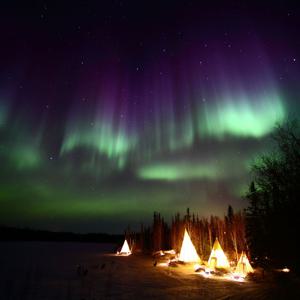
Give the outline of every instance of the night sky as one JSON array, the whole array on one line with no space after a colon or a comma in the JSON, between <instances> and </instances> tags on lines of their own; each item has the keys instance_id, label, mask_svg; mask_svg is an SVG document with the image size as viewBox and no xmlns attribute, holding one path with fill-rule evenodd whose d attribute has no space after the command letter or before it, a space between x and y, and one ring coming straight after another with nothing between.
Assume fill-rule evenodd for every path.
<instances>
[{"instance_id":1,"label":"night sky","mask_svg":"<svg viewBox=\"0 0 300 300\"><path fill-rule=\"evenodd\" d=\"M209 5L202 1L171 1L149 2L143 1L73 1L56 4L51 1L23 1L22 5L9 1L1 1L0 20L0 224L55 230L122 232L129 223L134 227L141 222L150 222L154 209L168 218L178 211L184 212L187 207L203 216L214 214L223 215L230 203L236 210L245 207L246 201L241 197L250 179L250 165L260 153L269 153L273 148L270 138L276 122L281 123L288 117L296 117L300 111L299 98L300 76L300 17L298 8L286 3L265 5L242 1L226 1Z\"/></svg>"}]
</instances>

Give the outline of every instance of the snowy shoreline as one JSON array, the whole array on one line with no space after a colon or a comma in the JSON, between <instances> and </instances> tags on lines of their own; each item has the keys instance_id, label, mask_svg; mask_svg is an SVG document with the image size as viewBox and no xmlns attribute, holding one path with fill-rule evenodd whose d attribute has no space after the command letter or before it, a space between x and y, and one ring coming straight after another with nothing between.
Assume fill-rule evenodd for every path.
<instances>
[{"instance_id":1,"label":"snowy shoreline","mask_svg":"<svg viewBox=\"0 0 300 300\"><path fill-rule=\"evenodd\" d=\"M111 254L116 245L110 244L52 243L13 242L5 243L1 242L0 247L0 299L11 300L18 299L27 300L54 299L62 300L125 299L268 299L288 299L290 291L285 289L285 285L281 286L274 286L274 283L257 283L251 282L243 283L209 279L196 274L189 265L181 266L176 268L168 267L154 267L152 258L141 254L122 257Z\"/></svg>"}]
</instances>

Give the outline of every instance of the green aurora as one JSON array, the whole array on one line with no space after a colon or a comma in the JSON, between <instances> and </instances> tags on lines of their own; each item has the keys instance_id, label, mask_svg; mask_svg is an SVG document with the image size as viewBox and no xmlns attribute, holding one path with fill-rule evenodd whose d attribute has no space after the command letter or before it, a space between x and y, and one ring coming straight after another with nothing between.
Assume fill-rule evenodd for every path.
<instances>
[{"instance_id":1,"label":"green aurora","mask_svg":"<svg viewBox=\"0 0 300 300\"><path fill-rule=\"evenodd\" d=\"M234 11L234 18L227 18L228 4L206 15L201 4L168 6L166 10L143 10L137 14L124 3L121 8L113 6L109 12L105 9L109 4L98 4L95 10L75 5L66 8L67 14L61 14L48 3L49 9L41 14L40 10L28 6L17 14L14 6L10 12L0 11L2 23L0 30L3 42L0 51L4 59L0 72L0 224L44 229L89 232L121 232L129 225L137 229L141 222L150 223L154 211L160 211L167 220L177 212L184 212L188 207L202 216L223 215L230 203L236 211L247 206L243 195L251 179L251 165L260 155L274 150L271 137L276 125L299 115L299 46L295 23L297 16L283 11L284 17L260 15L256 9L252 19L247 12Z\"/></svg>"},{"instance_id":2,"label":"green aurora","mask_svg":"<svg viewBox=\"0 0 300 300\"><path fill-rule=\"evenodd\" d=\"M273 107L270 100L261 104L257 110L246 103L230 107L229 102L224 101L224 106L212 107L205 111L206 119L199 113L199 120L203 125L203 137L199 145L176 141L171 139L165 144L156 142L146 155L142 156L143 150L142 145L147 142L144 135L130 139L123 131L114 136L112 128L104 127L97 123L90 129L83 126L80 131L77 127L72 131L68 128L58 157L49 157L42 151L39 138L19 138L15 145L10 143L6 148L1 147L1 156L5 163L7 171L15 179L2 178L0 198L2 220L12 224L21 220L21 224L42 224L42 220L51 220L55 226L50 224L50 228L58 229L62 226L71 230L79 230L71 225L76 220L86 228L87 220L93 220L92 224L117 216L118 224L125 226L129 219L133 218L133 223L142 221L153 209L169 215L169 207L179 211L187 205L196 210L200 208L205 212L215 204L218 212L226 208L227 202L238 204L236 200L244 190L250 163L261 150L268 148L263 139L273 130L276 121L281 122L285 116L285 108L280 98L276 96ZM237 142L242 145L244 141L255 145L245 150L233 144ZM189 136L200 135L197 126L185 132ZM221 123L218 132L212 121L215 117ZM256 120L254 129L246 123ZM231 197L229 186L234 181ZM85 149L90 149L85 156L81 154ZM206 155L211 143L211 155ZM80 160L75 156L77 150L80 154ZM238 159L239 166L235 166L234 162ZM266 113L259 113L265 107ZM143 206L139 205L141 199L143 199ZM203 123L203 119L211 122ZM172 123L175 128L179 124ZM189 127L183 123L183 128ZM22 204L26 200L26 205Z\"/></svg>"}]
</instances>

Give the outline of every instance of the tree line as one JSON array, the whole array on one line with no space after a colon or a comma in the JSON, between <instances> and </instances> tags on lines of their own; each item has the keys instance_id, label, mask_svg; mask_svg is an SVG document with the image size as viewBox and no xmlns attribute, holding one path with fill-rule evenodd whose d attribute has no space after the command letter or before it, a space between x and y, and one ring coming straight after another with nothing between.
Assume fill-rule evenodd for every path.
<instances>
[{"instance_id":1,"label":"tree line","mask_svg":"<svg viewBox=\"0 0 300 300\"><path fill-rule=\"evenodd\" d=\"M127 232L129 241L135 241L135 248L145 252L155 252L164 249L173 249L178 253L180 250L185 229L187 229L193 243L201 259L207 260L211 251L215 239L218 238L220 243L227 254L229 258L236 260L241 252L248 250L245 235L245 213L240 211L235 213L230 205L227 213L224 217L212 216L208 218L201 217L187 209L186 213L182 215L178 213L173 216L170 226L158 212L154 212L152 225L148 227L142 226L139 234Z\"/></svg>"}]
</instances>

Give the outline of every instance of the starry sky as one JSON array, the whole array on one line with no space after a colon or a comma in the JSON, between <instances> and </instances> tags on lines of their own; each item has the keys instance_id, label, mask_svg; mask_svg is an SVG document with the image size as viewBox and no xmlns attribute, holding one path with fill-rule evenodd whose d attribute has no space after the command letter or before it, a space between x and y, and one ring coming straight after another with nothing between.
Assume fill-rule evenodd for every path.
<instances>
[{"instance_id":1,"label":"starry sky","mask_svg":"<svg viewBox=\"0 0 300 300\"><path fill-rule=\"evenodd\" d=\"M223 215L230 203L236 210L245 207L246 203L242 196L250 179L250 166L259 154L272 152L273 146L270 137L276 124L299 114L300 17L298 8L284 1L270 5L244 1L229 1L209 4L202 1L67 1L57 4L53 1L30 1L22 4L11 1L1 2L0 19L0 224L55 230L68 230L80 232L121 232L129 224L134 228L142 222L150 222L153 211L159 211L168 218L178 211L184 212L187 207L203 216L212 214Z\"/></svg>"}]
</instances>

